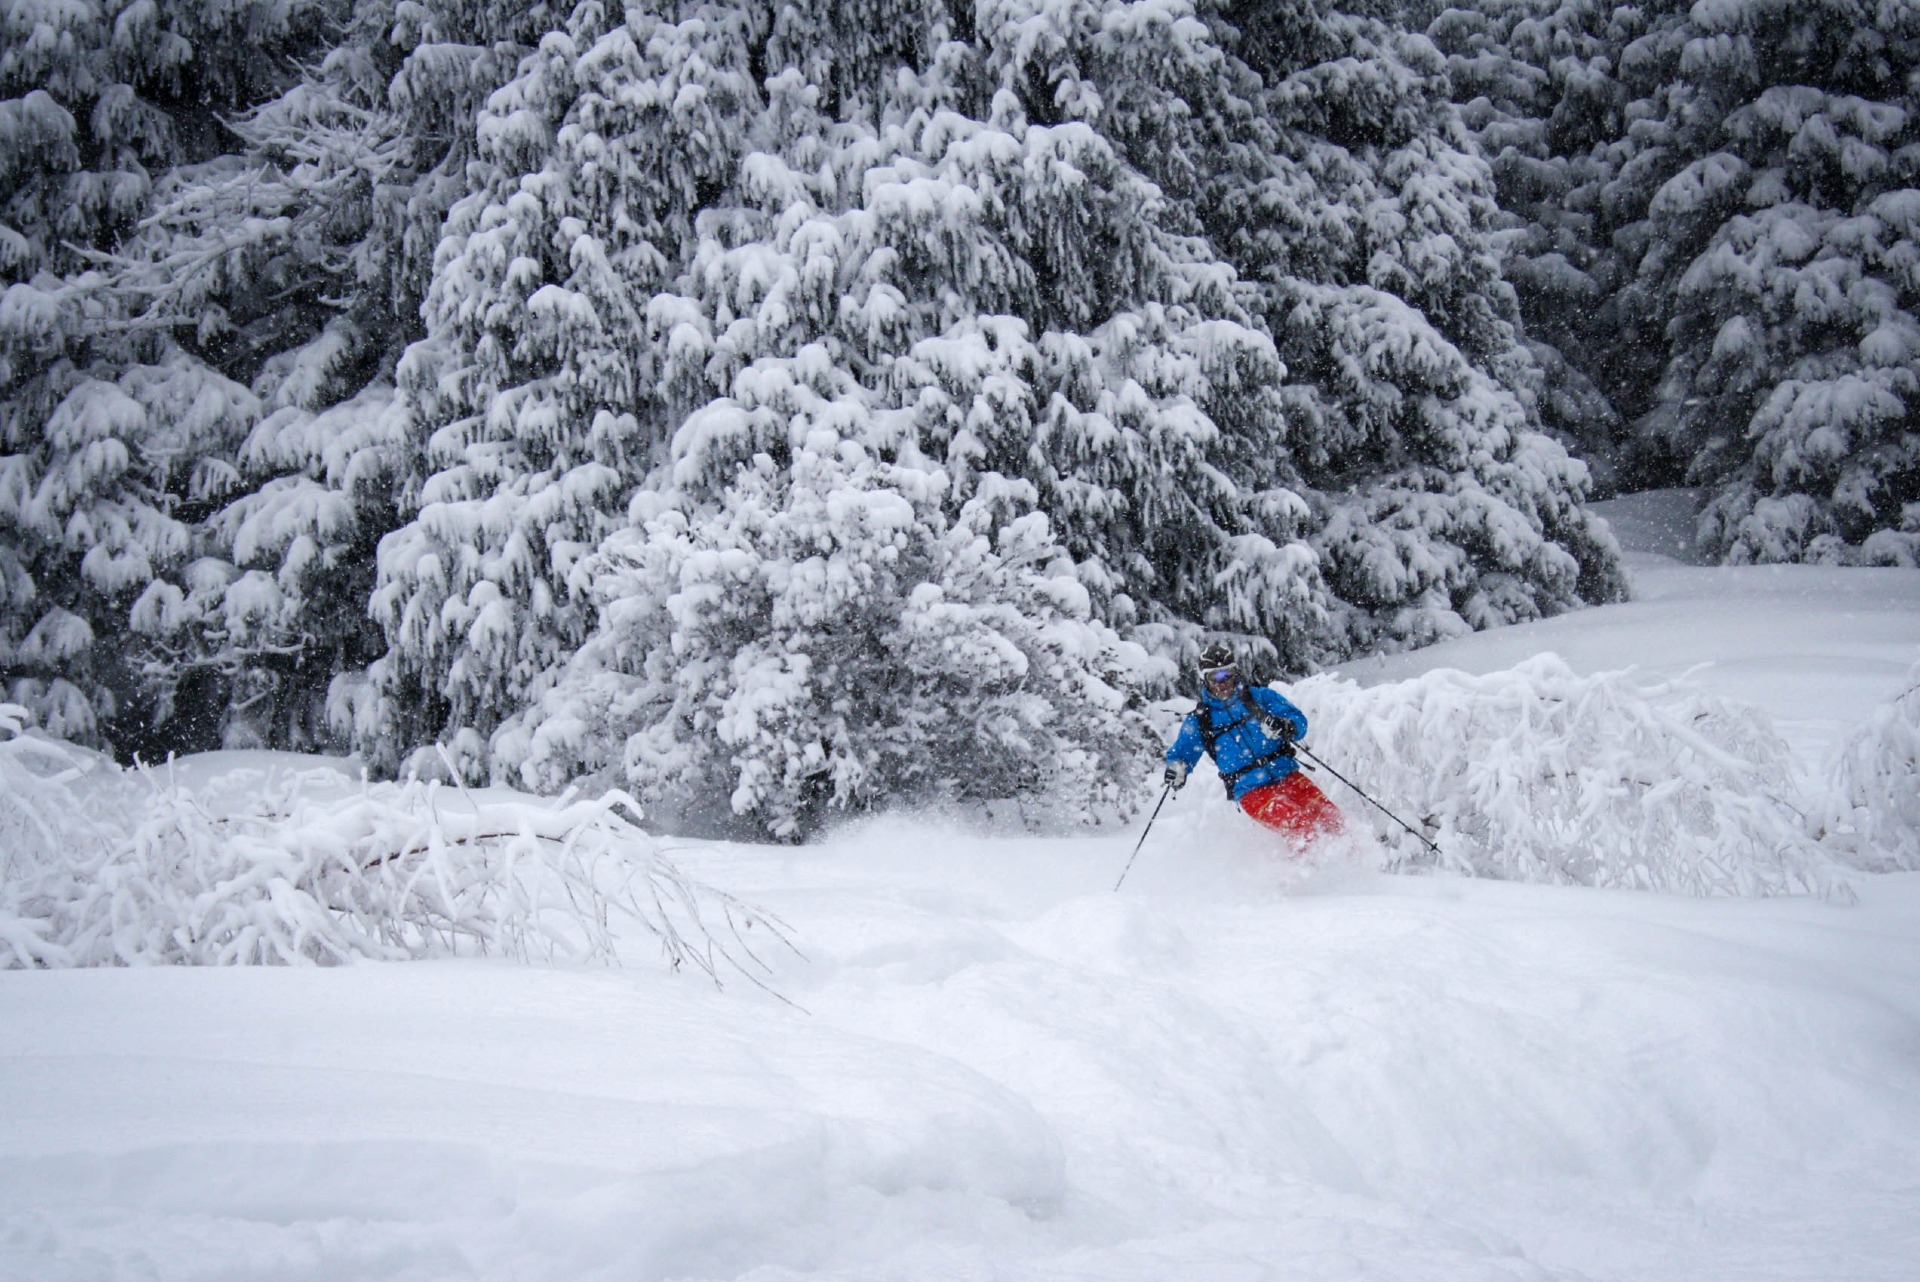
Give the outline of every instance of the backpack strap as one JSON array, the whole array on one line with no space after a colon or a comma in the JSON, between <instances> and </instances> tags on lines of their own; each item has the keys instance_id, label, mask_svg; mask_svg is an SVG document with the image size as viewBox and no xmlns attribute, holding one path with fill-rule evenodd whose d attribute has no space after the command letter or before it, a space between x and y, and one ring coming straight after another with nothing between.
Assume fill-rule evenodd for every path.
<instances>
[{"instance_id":1,"label":"backpack strap","mask_svg":"<svg viewBox=\"0 0 1920 1282\"><path fill-rule=\"evenodd\" d=\"M1210 707L1203 693L1196 709L1198 730L1205 750L1210 758L1217 758L1216 749L1219 733L1214 725Z\"/></svg>"},{"instance_id":2,"label":"backpack strap","mask_svg":"<svg viewBox=\"0 0 1920 1282\"><path fill-rule=\"evenodd\" d=\"M1274 751L1245 765L1239 769L1221 776L1230 797L1239 780L1254 771L1271 765L1283 759L1292 759L1295 755L1289 746L1282 746Z\"/></svg>"},{"instance_id":3,"label":"backpack strap","mask_svg":"<svg viewBox=\"0 0 1920 1282\"><path fill-rule=\"evenodd\" d=\"M1221 731L1215 727L1210 703L1203 689L1198 699L1196 711L1200 735L1205 749L1210 757L1216 756L1216 747ZM1246 710L1248 719L1258 715L1258 709L1251 699L1249 689L1243 683L1238 693L1240 701Z\"/></svg>"}]
</instances>

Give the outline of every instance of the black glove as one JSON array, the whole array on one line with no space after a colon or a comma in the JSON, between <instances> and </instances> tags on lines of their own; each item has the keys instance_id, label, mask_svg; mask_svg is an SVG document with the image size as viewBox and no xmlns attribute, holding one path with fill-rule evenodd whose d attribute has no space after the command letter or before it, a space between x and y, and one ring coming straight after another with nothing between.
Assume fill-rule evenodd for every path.
<instances>
[{"instance_id":1,"label":"black glove","mask_svg":"<svg viewBox=\"0 0 1920 1282\"><path fill-rule=\"evenodd\" d=\"M1262 723L1263 730L1283 748L1291 745L1297 739L1294 725L1287 719L1275 716L1266 716Z\"/></svg>"},{"instance_id":2,"label":"black glove","mask_svg":"<svg viewBox=\"0 0 1920 1282\"><path fill-rule=\"evenodd\" d=\"M1187 781L1188 773L1188 766L1178 762L1172 762L1167 765L1164 776L1164 783L1171 789L1176 792L1180 790Z\"/></svg>"}]
</instances>

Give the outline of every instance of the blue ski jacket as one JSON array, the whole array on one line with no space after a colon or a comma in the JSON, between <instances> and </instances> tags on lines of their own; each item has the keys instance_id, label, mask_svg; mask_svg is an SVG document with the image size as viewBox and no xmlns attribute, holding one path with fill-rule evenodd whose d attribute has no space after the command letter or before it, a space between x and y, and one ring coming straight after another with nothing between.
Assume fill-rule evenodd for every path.
<instances>
[{"instance_id":1,"label":"blue ski jacket","mask_svg":"<svg viewBox=\"0 0 1920 1282\"><path fill-rule=\"evenodd\" d=\"M1236 801L1255 788L1282 780L1299 768L1293 756L1280 753L1281 744L1263 729L1260 722L1270 715L1291 721L1297 739L1304 739L1309 724L1304 713L1281 694L1265 686L1244 687L1224 701L1204 692L1194 712L1189 714L1164 758L1168 764L1178 763L1190 769L1209 747L1231 797Z\"/></svg>"}]
</instances>

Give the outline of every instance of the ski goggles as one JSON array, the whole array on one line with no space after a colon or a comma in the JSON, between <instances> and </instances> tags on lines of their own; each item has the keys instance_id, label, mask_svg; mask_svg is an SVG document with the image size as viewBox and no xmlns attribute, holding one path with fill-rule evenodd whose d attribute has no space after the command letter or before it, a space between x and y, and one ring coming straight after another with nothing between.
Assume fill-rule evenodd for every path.
<instances>
[{"instance_id":1,"label":"ski goggles","mask_svg":"<svg viewBox=\"0 0 1920 1282\"><path fill-rule=\"evenodd\" d=\"M1236 670L1230 667L1203 670L1201 674L1206 683L1217 685L1223 685L1231 683L1236 677Z\"/></svg>"}]
</instances>

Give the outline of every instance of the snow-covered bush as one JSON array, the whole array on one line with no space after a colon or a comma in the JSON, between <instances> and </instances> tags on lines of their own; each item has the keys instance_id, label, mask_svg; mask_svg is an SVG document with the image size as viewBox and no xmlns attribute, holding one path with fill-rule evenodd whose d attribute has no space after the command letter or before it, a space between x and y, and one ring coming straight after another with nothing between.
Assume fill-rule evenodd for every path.
<instances>
[{"instance_id":1,"label":"snow-covered bush","mask_svg":"<svg viewBox=\"0 0 1920 1282\"><path fill-rule=\"evenodd\" d=\"M758 931L768 946L785 942L778 923L721 891L687 878L634 823L639 808L622 793L551 801L457 791L431 781L359 786L324 768L296 773L236 772L199 788L172 782L167 767L126 772L100 761L104 777L75 786L82 760L64 747L20 735L15 710L0 707L0 729L14 731L0 746L0 834L9 840L0 883L0 968L164 964L333 964L354 960L493 954L520 959L615 960L618 926L629 922L654 935L668 964L758 980L759 962L742 932ZM78 821L70 817L88 811L126 814L120 823Z\"/></svg>"},{"instance_id":2,"label":"snow-covered bush","mask_svg":"<svg viewBox=\"0 0 1920 1282\"><path fill-rule=\"evenodd\" d=\"M1760 711L1726 701L1682 680L1652 681L1630 671L1578 676L1557 656L1546 653L1507 671L1476 676L1450 669L1370 688L1325 675L1295 685L1291 693L1313 716L1312 746L1332 767L1436 842L1439 858L1321 771L1319 778L1351 818L1373 821L1402 868L1434 864L1472 875L1524 881L1743 896L1833 892L1842 884L1831 861L1806 833L1791 753Z\"/></svg>"},{"instance_id":3,"label":"snow-covered bush","mask_svg":"<svg viewBox=\"0 0 1920 1282\"><path fill-rule=\"evenodd\" d=\"M79 784L90 774L117 775L110 761L31 729L32 711L20 704L0 703L0 965L33 965L64 960L64 950L47 942L53 924L35 913L34 889L39 871L57 861L102 846L109 838L108 832L88 818L89 808L81 804Z\"/></svg>"},{"instance_id":4,"label":"snow-covered bush","mask_svg":"<svg viewBox=\"0 0 1920 1282\"><path fill-rule=\"evenodd\" d=\"M1870 719L1839 746L1834 757L1830 806L1824 818L1824 842L1851 865L1873 872L1920 869L1920 664L1909 673L1906 691L1877 709Z\"/></svg>"},{"instance_id":5,"label":"snow-covered bush","mask_svg":"<svg viewBox=\"0 0 1920 1282\"><path fill-rule=\"evenodd\" d=\"M601 624L555 685L495 738L494 753L528 787L557 788L586 774L628 787L691 824L710 824L728 812L782 840L804 835L832 809L1016 799L1073 823L1122 814L1135 799L1131 766L1156 743L1140 689L1167 669L1092 617L1089 596L1041 512L1010 518L1004 507L976 498L950 523L940 508L948 484L945 471L885 464L824 426L818 408L798 417L787 468L763 454L748 463L715 506L663 510L582 564Z\"/></svg>"}]
</instances>

